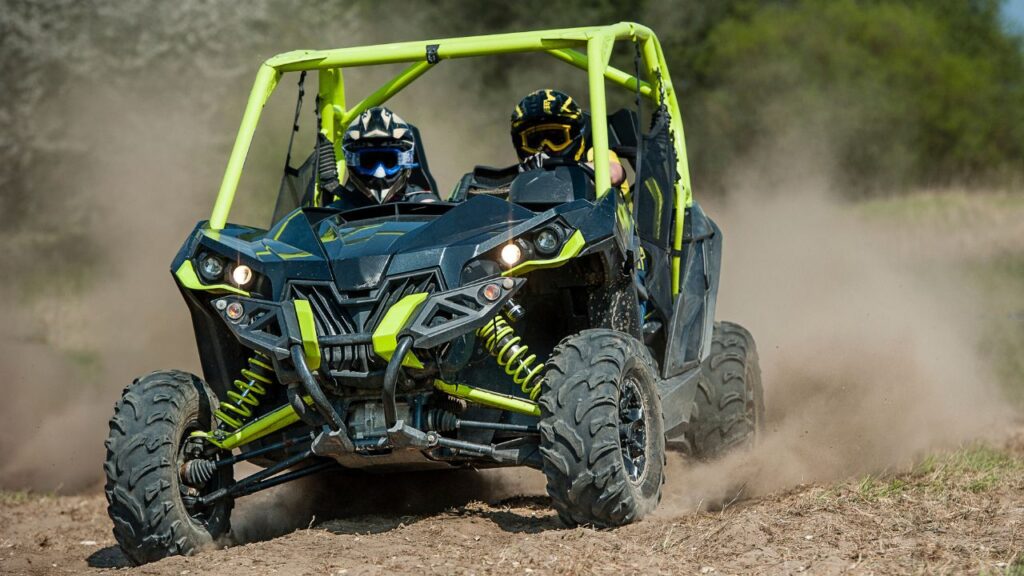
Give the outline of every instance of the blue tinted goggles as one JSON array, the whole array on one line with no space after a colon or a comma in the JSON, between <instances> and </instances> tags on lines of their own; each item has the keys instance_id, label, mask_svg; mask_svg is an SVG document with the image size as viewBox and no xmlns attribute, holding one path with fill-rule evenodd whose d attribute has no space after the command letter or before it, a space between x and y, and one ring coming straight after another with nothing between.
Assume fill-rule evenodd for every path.
<instances>
[{"instance_id":1,"label":"blue tinted goggles","mask_svg":"<svg viewBox=\"0 0 1024 576\"><path fill-rule=\"evenodd\" d=\"M402 170L413 168L419 166L415 161L414 150L404 150L387 146L386 148L365 148L350 150L345 150L345 159L348 167L359 174L381 178L394 175Z\"/></svg>"}]
</instances>

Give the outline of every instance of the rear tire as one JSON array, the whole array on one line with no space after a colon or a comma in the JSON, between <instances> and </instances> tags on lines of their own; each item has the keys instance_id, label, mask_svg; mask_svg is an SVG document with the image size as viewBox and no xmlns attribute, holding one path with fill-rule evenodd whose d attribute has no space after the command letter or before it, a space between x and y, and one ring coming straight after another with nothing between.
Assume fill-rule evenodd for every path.
<instances>
[{"instance_id":1,"label":"rear tire","mask_svg":"<svg viewBox=\"0 0 1024 576\"><path fill-rule=\"evenodd\" d=\"M695 399L694 426L687 436L695 458L707 460L717 458L736 448L752 445L764 429L764 410L763 391L756 347L752 335L744 327L728 322L721 322L714 325L711 354L704 364Z\"/></svg>"},{"instance_id":2,"label":"rear tire","mask_svg":"<svg viewBox=\"0 0 1024 576\"><path fill-rule=\"evenodd\" d=\"M664 478L665 438L655 365L644 345L629 335L616 331L601 329L584 331L561 341L548 361L540 399L541 415L541 451L548 492L561 519L569 526L583 524L604 527L620 526L639 520L658 505Z\"/></svg>"},{"instance_id":3,"label":"rear tire","mask_svg":"<svg viewBox=\"0 0 1024 576\"><path fill-rule=\"evenodd\" d=\"M113 533L125 555L135 564L142 564L173 555L188 555L214 545L219 537L228 531L232 500L225 499L206 509L187 509L182 496L189 489L181 484L179 476L184 441L196 430L210 430L216 397L200 379L183 371L154 372L126 387L110 421L110 432L106 442L105 491L108 503L108 513L114 524ZM231 466L218 470L204 488L203 494L232 483Z\"/></svg>"}]
</instances>

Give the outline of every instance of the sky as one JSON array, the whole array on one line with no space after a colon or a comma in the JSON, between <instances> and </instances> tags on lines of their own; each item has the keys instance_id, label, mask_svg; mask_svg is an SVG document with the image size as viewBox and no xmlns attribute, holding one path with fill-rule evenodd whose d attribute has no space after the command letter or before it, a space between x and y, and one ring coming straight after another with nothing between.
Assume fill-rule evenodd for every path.
<instances>
[{"instance_id":1,"label":"sky","mask_svg":"<svg viewBox=\"0 0 1024 576\"><path fill-rule=\"evenodd\" d=\"M1005 17L1010 24L1018 30L1024 30L1024 0L1007 0L1003 9Z\"/></svg>"}]
</instances>

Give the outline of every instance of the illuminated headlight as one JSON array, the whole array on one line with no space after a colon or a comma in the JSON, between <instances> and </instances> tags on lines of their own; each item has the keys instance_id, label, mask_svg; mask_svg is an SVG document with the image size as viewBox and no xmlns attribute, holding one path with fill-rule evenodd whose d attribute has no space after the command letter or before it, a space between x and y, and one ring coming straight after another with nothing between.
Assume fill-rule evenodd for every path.
<instances>
[{"instance_id":1,"label":"illuminated headlight","mask_svg":"<svg viewBox=\"0 0 1024 576\"><path fill-rule=\"evenodd\" d=\"M210 281L220 281L223 276L224 268L224 263L218 256L208 255L200 259L199 268L200 273L205 280Z\"/></svg>"},{"instance_id":2,"label":"illuminated headlight","mask_svg":"<svg viewBox=\"0 0 1024 576\"><path fill-rule=\"evenodd\" d=\"M509 243L502 248L500 254L501 260L506 266L511 267L517 264L522 258L522 249L514 243Z\"/></svg>"},{"instance_id":3,"label":"illuminated headlight","mask_svg":"<svg viewBox=\"0 0 1024 576\"><path fill-rule=\"evenodd\" d=\"M534 243L537 249L541 254L548 255L552 255L558 250L560 243L560 239L558 234L554 228L545 228L538 233L534 239Z\"/></svg>"},{"instance_id":4,"label":"illuminated headlight","mask_svg":"<svg viewBox=\"0 0 1024 576\"><path fill-rule=\"evenodd\" d=\"M237 286L242 287L246 286L253 279L253 273L250 267L244 265L239 265L234 268L231 275L233 281Z\"/></svg>"}]
</instances>

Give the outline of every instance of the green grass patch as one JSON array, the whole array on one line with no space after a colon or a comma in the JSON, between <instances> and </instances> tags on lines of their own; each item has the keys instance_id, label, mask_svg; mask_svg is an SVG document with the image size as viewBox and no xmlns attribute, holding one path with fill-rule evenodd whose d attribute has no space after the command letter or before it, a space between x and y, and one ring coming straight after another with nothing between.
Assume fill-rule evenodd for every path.
<instances>
[{"instance_id":1,"label":"green grass patch","mask_svg":"<svg viewBox=\"0 0 1024 576\"><path fill-rule=\"evenodd\" d=\"M0 490L0 505L8 505L23 504L40 496L28 490Z\"/></svg>"},{"instance_id":2,"label":"green grass patch","mask_svg":"<svg viewBox=\"0 0 1024 576\"><path fill-rule=\"evenodd\" d=\"M902 477L885 478L872 475L867 475L859 483L857 489L858 495L864 500L873 502L878 500L895 498L914 487Z\"/></svg>"},{"instance_id":3,"label":"green grass patch","mask_svg":"<svg viewBox=\"0 0 1024 576\"><path fill-rule=\"evenodd\" d=\"M1024 461L1007 452L982 444L973 444L949 453L932 455L922 460L910 472L893 475L867 475L854 484L847 485L847 493L867 502L876 502L895 499L905 495L941 495L958 491L965 491L977 494L987 492L1001 485L1017 481L1024 468Z\"/></svg>"},{"instance_id":4,"label":"green grass patch","mask_svg":"<svg viewBox=\"0 0 1024 576\"><path fill-rule=\"evenodd\" d=\"M911 475L915 483L929 491L944 491L952 489L962 489L974 493L986 492L1000 485L1010 477L1024 470L1024 461L1006 452L981 444L975 444L945 455L934 457L927 463L915 470Z\"/></svg>"}]
</instances>

